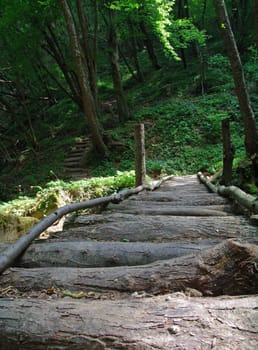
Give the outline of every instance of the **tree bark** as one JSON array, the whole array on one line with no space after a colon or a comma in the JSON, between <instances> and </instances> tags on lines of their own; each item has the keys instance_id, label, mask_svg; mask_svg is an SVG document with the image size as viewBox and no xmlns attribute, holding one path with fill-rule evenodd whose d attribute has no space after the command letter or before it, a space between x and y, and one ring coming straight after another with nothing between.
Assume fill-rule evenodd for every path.
<instances>
[{"instance_id":1,"label":"tree bark","mask_svg":"<svg viewBox=\"0 0 258 350\"><path fill-rule=\"evenodd\" d=\"M198 255L194 254L168 260L155 262L151 264L139 266L129 266L102 268L65 268L61 267L53 268L34 268L30 269L12 268L0 276L0 283L2 287L13 286L21 291L40 290L49 288L53 286L63 289L86 291L113 290L124 292L144 291L150 293L160 293L165 290L169 292L185 290L187 288L195 289L206 295L235 295L256 293L258 286L257 272L255 266L258 255L257 246L249 244L242 244L232 240L228 240L212 248L205 250Z\"/></svg>"},{"instance_id":2,"label":"tree bark","mask_svg":"<svg viewBox=\"0 0 258 350\"><path fill-rule=\"evenodd\" d=\"M66 0L59 0L60 5L62 9L66 23L69 38L75 66L77 71L82 97L83 108L86 116L88 120L90 129L92 142L97 153L102 156L105 156L107 152L107 149L105 145L99 129L97 113L95 104L91 92L89 85L88 71L84 66L83 62L86 62L86 60L81 49L77 35L75 25L72 14Z\"/></svg>"},{"instance_id":3,"label":"tree bark","mask_svg":"<svg viewBox=\"0 0 258 350\"><path fill-rule=\"evenodd\" d=\"M126 266L132 266L148 264L158 260L163 260L170 259L193 253L197 254L207 247L214 245L220 241L217 240L204 240L195 242L180 242L166 243L143 243L139 242L135 243L115 242L93 242L87 241L71 242L53 242L48 243L38 242L30 246L23 255L14 262L11 266L32 268L35 267L99 267ZM0 253L9 247L6 243L0 246Z\"/></svg>"},{"instance_id":4,"label":"tree bark","mask_svg":"<svg viewBox=\"0 0 258 350\"><path fill-rule=\"evenodd\" d=\"M239 103L240 111L243 119L245 132L245 144L246 150L248 157L254 161L254 163L258 153L258 139L256 127L255 117L251 105L246 85L245 80L242 64L231 27L227 12L226 7L224 0L214 0L215 7L218 21L221 32L231 65L235 87L235 88Z\"/></svg>"},{"instance_id":5,"label":"tree bark","mask_svg":"<svg viewBox=\"0 0 258 350\"><path fill-rule=\"evenodd\" d=\"M206 350L210 349L255 350L257 345L257 301L255 296L223 298L191 298L181 295L169 294L171 295L140 299L132 297L126 300L90 300L52 300L0 298L0 350L41 350L46 348L53 349L68 350L72 349L79 350L91 349L98 350L124 349L131 350L184 349L197 350L201 349Z\"/></svg>"}]
</instances>

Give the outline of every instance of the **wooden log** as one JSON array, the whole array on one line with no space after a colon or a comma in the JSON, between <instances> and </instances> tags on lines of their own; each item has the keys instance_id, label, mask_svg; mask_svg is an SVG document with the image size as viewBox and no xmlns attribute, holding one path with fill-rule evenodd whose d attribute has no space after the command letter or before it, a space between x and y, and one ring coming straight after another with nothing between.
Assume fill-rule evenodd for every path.
<instances>
[{"instance_id":1,"label":"wooden log","mask_svg":"<svg viewBox=\"0 0 258 350\"><path fill-rule=\"evenodd\" d=\"M124 300L112 300L93 301L21 299L5 298L0 300L0 350L40 350L44 349L81 350L87 349L102 350L120 349L135 350L180 349L189 349L193 350L206 349L255 350L257 345L257 301L255 296L223 298L187 298L182 295L170 294L170 295L139 299L135 298Z\"/></svg>"},{"instance_id":2,"label":"wooden log","mask_svg":"<svg viewBox=\"0 0 258 350\"><path fill-rule=\"evenodd\" d=\"M255 236L257 233L257 227L250 226L247 219L240 216L202 217L164 216L158 215L154 216L142 215L136 215L123 213L116 213L112 214L99 215L92 219L85 222L85 226L74 227L63 231L58 234L59 239L66 240L86 240L109 241L144 242L148 241L157 242L169 242L178 240L211 239L217 239L236 238L250 236Z\"/></svg>"},{"instance_id":3,"label":"wooden log","mask_svg":"<svg viewBox=\"0 0 258 350\"><path fill-rule=\"evenodd\" d=\"M207 205L218 205L229 204L227 199L211 193L195 194L190 193L186 194L182 193L178 194L174 194L173 192L154 192L156 191L146 194L140 194L136 196L131 197L131 200L147 201L164 202L169 203L174 206Z\"/></svg>"},{"instance_id":4,"label":"wooden log","mask_svg":"<svg viewBox=\"0 0 258 350\"><path fill-rule=\"evenodd\" d=\"M163 215L186 216L225 216L232 212L230 205L221 205L199 206L182 206L184 205L176 206L170 204L172 203L163 202L133 201L127 200L118 205L114 204L108 204L107 209L115 212L119 211L124 213L148 215Z\"/></svg>"},{"instance_id":5,"label":"wooden log","mask_svg":"<svg viewBox=\"0 0 258 350\"><path fill-rule=\"evenodd\" d=\"M71 267L106 267L127 265L127 266L148 264L155 261L169 259L189 254L199 253L202 250L220 242L217 240L205 240L201 241L189 242L157 243L143 243L105 242L87 242L83 241L75 242L57 242L32 244L21 257L16 260L12 266L25 267ZM8 245L0 245L0 254Z\"/></svg>"},{"instance_id":6,"label":"wooden log","mask_svg":"<svg viewBox=\"0 0 258 350\"><path fill-rule=\"evenodd\" d=\"M197 194L198 193L208 193L207 187L202 184L198 180L196 176L196 183L186 184L180 185L182 184L177 184L176 179L176 178L173 180L169 180L161 186L159 187L158 191L161 192L166 192L170 191L174 193L181 192L185 193L189 193L189 192Z\"/></svg>"},{"instance_id":7,"label":"wooden log","mask_svg":"<svg viewBox=\"0 0 258 350\"><path fill-rule=\"evenodd\" d=\"M218 193L224 196L232 198L235 200L241 205L250 210L251 214L252 213L258 214L258 201L255 197L251 195L246 193L239 188L235 186L230 186L226 187L224 186L220 186L218 190Z\"/></svg>"},{"instance_id":8,"label":"wooden log","mask_svg":"<svg viewBox=\"0 0 258 350\"><path fill-rule=\"evenodd\" d=\"M205 175L200 172L199 171L197 175L199 179L211 192L216 193L217 193L218 188L210 181L209 182L209 178L205 176Z\"/></svg>"},{"instance_id":9,"label":"wooden log","mask_svg":"<svg viewBox=\"0 0 258 350\"><path fill-rule=\"evenodd\" d=\"M53 286L64 289L88 291L91 290L114 290L122 292L127 292L144 291L152 293L158 293L165 290L170 292L184 290L189 287L197 290L206 295L212 295L214 296L224 294L230 295L249 294L257 292L258 286L258 282L256 266L257 252L257 246L253 245L240 243L230 240L228 240L209 249L205 250L196 256L196 254L189 255L178 258L155 262L151 264L141 266L98 268L34 268L30 269L18 268L12 268L5 273L0 278L0 284L2 287L11 285L22 291L47 289Z\"/></svg>"}]
</instances>

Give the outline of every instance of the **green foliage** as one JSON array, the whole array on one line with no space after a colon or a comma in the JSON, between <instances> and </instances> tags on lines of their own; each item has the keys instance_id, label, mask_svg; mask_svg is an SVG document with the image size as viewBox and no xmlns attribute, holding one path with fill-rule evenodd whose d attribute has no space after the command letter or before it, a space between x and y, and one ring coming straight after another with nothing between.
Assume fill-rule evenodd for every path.
<instances>
[{"instance_id":1,"label":"green foliage","mask_svg":"<svg viewBox=\"0 0 258 350\"><path fill-rule=\"evenodd\" d=\"M207 63L209 68L207 74L207 83L210 91L215 92L224 92L228 91L233 88L233 82L230 65L229 61L227 57L219 53L214 55L210 56Z\"/></svg>"},{"instance_id":2,"label":"green foliage","mask_svg":"<svg viewBox=\"0 0 258 350\"><path fill-rule=\"evenodd\" d=\"M160 0L146 0L142 1L132 0L124 0L120 1L112 1L109 7L114 10L117 10L121 12L125 11L126 15L129 13L131 19L146 22L159 39L163 46L164 51L168 56L172 56L176 60L180 60L180 59L176 51L177 48L185 48L191 42L197 41L202 46L205 42L205 31L199 31L190 19L176 19L173 13L174 11L175 0L170 1Z\"/></svg>"}]
</instances>

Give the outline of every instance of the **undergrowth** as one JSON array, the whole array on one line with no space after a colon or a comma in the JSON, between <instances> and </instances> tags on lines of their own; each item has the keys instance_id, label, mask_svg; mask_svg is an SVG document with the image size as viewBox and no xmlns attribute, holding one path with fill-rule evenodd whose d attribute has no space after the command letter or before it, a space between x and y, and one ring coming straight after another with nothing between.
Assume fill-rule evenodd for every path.
<instances>
[{"instance_id":1,"label":"undergrowth","mask_svg":"<svg viewBox=\"0 0 258 350\"><path fill-rule=\"evenodd\" d=\"M83 137L88 131L84 118L71 102L65 99L49 110L49 123L39 126L37 136L40 142L40 148L35 152L31 149L22 150L14 163L10 162L4 169L1 179L0 190L1 210L18 213L23 215L30 212L30 208L41 203L43 212L47 213L49 205L44 203L55 199L51 194L61 194L64 201L75 201L102 196L134 185L134 124L141 122L145 124L146 162L148 175L158 177L168 174L193 174L201 170L212 174L222 168L222 149L221 122L224 118L232 118L231 128L232 140L236 150L233 183L242 185L237 170L245 158L244 135L242 120L239 111L237 98L234 94L232 80L228 61L222 54L215 55L207 62L208 68L206 74L205 90L203 96L200 92L200 75L197 62L191 62L186 70L180 63L171 62L158 71L145 72L145 83L136 83L126 74L125 86L132 117L127 123L117 126L112 116L107 111L100 115L102 125L109 125L104 131L109 140L110 153L108 158L101 160L93 160L88 169L91 178L78 181L67 181L62 177L64 155L79 137ZM249 85L250 95L254 110L258 112L257 88L253 78L258 74L257 56L253 55L245 67ZM108 101L113 99L110 82L103 74L100 86L100 98ZM11 202L3 203L11 198Z\"/></svg>"},{"instance_id":2,"label":"undergrowth","mask_svg":"<svg viewBox=\"0 0 258 350\"><path fill-rule=\"evenodd\" d=\"M41 217L48 214L54 208L73 202L83 201L112 194L117 192L125 188L130 188L134 186L135 178L134 171L126 171L122 172L118 171L115 176L103 177L93 177L89 179L84 179L76 181L70 181L58 180L47 183L44 188L37 186L32 186L31 190L35 192L33 197L23 196L22 195L6 203L2 202L0 204L0 213L2 212L19 216L32 216Z\"/></svg>"}]
</instances>

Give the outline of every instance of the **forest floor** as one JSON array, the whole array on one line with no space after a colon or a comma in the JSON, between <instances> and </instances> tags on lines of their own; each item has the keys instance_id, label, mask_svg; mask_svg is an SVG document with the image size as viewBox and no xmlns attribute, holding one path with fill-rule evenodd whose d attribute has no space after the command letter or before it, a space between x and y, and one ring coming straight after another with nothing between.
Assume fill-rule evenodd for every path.
<instances>
[{"instance_id":1,"label":"forest floor","mask_svg":"<svg viewBox=\"0 0 258 350\"><path fill-rule=\"evenodd\" d=\"M207 349L248 350L257 349L258 339L258 325L257 299L258 281L255 269L257 257L257 227L251 225L245 216L234 214L230 201L215 194L209 193L205 186L200 184L196 176L179 176L166 181L155 192L144 191L118 204L110 204L103 210L94 214L81 213L68 218L63 231L51 235L49 239L36 241L15 264L0 277L0 349L41 349L45 347L63 349L125 349L134 350L167 349Z\"/></svg>"}]
</instances>

